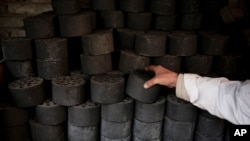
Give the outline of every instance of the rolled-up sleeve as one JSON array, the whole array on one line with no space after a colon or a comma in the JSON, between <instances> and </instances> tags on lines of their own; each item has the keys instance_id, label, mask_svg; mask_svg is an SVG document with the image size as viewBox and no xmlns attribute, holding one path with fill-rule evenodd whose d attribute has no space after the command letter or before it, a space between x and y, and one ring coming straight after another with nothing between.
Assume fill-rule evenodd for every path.
<instances>
[{"instance_id":1,"label":"rolled-up sleeve","mask_svg":"<svg viewBox=\"0 0 250 141\"><path fill-rule=\"evenodd\" d=\"M250 81L230 81L227 79L222 77L220 78L216 78L202 77L198 75L194 74L183 74L178 77L176 89L176 93L177 97L190 101L191 103L200 108L206 110L212 114L224 119L225 119L234 124L250 124Z\"/></svg>"}]
</instances>

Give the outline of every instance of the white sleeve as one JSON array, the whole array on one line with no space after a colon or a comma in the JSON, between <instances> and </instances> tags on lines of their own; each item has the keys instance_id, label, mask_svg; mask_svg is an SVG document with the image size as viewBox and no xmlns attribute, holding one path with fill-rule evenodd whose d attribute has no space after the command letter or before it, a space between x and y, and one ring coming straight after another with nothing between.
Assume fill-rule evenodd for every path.
<instances>
[{"instance_id":1,"label":"white sleeve","mask_svg":"<svg viewBox=\"0 0 250 141\"><path fill-rule=\"evenodd\" d=\"M182 79L183 83L182 83L186 97L182 99L189 100L193 104L202 109L206 110L212 114L224 119L228 120L234 124L250 124L250 81L230 81L225 78L216 78L202 77L198 75L194 74L184 74ZM181 98L184 97L181 95L176 94ZM179 81L177 84L177 88L179 87L178 85Z\"/></svg>"}]
</instances>

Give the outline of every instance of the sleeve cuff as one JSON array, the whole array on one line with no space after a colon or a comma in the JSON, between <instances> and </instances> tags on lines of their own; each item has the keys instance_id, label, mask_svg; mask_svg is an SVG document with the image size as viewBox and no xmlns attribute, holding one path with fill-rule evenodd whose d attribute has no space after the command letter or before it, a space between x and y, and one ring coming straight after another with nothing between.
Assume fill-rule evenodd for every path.
<instances>
[{"instance_id":1,"label":"sleeve cuff","mask_svg":"<svg viewBox=\"0 0 250 141\"><path fill-rule=\"evenodd\" d=\"M184 75L183 74L179 74L177 79L176 90L176 96L181 99L188 101L190 101L190 99L186 91L186 89L184 83Z\"/></svg>"}]
</instances>

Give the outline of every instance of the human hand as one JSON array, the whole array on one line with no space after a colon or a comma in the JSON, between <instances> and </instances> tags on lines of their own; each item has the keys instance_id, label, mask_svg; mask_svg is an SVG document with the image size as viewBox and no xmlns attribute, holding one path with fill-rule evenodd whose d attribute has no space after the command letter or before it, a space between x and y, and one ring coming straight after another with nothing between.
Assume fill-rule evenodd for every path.
<instances>
[{"instance_id":1,"label":"human hand","mask_svg":"<svg viewBox=\"0 0 250 141\"><path fill-rule=\"evenodd\" d=\"M163 67L164 66L157 65L159 66L151 65L144 68L147 72L148 71L154 72L155 76L151 79L145 82L144 84L144 88L146 89L151 87L157 84L166 86L170 88L172 88L176 87L177 80L178 76L178 74Z\"/></svg>"}]
</instances>

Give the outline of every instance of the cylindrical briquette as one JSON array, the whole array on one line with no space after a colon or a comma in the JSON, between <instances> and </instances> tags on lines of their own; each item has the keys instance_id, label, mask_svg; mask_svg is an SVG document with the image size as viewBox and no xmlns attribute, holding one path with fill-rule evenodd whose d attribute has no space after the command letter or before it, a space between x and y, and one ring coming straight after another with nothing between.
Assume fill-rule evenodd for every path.
<instances>
[{"instance_id":1,"label":"cylindrical briquette","mask_svg":"<svg viewBox=\"0 0 250 141\"><path fill-rule=\"evenodd\" d=\"M214 61L213 67L214 71L218 74L223 74L228 75L236 73L238 69L239 63L239 56L237 55L224 55L220 56L215 56L214 59L213 63Z\"/></svg>"},{"instance_id":2,"label":"cylindrical briquette","mask_svg":"<svg viewBox=\"0 0 250 141\"><path fill-rule=\"evenodd\" d=\"M180 31L182 32L174 32L168 35L168 40L169 38L168 45L168 52L170 55L183 56L190 56L195 54L197 50L197 43L198 37L194 33L184 32Z\"/></svg>"},{"instance_id":3,"label":"cylindrical briquette","mask_svg":"<svg viewBox=\"0 0 250 141\"><path fill-rule=\"evenodd\" d=\"M193 136L195 129L195 121L193 122L187 122L177 121L170 118L166 116L165 115L164 122L164 127L163 136L163 140L169 140L169 139L181 141L193 141Z\"/></svg>"},{"instance_id":4,"label":"cylindrical briquette","mask_svg":"<svg viewBox=\"0 0 250 141\"><path fill-rule=\"evenodd\" d=\"M190 73L195 73L203 75L206 74L210 73L212 68L213 57L212 56L200 55L199 54L192 56L184 57L183 62L183 66L184 66L186 71Z\"/></svg>"},{"instance_id":5,"label":"cylindrical briquette","mask_svg":"<svg viewBox=\"0 0 250 141\"><path fill-rule=\"evenodd\" d=\"M19 61L6 61L6 64L9 71L11 75L15 77L16 78L20 78L31 77L35 75L33 64L32 60L23 60Z\"/></svg>"},{"instance_id":6,"label":"cylindrical briquette","mask_svg":"<svg viewBox=\"0 0 250 141\"><path fill-rule=\"evenodd\" d=\"M58 16L59 25L60 31L61 36L66 37L76 37L84 35L91 33L93 28L92 29L93 18L91 14L86 13L82 12L83 13L80 13L72 15L62 15Z\"/></svg>"},{"instance_id":7,"label":"cylindrical briquette","mask_svg":"<svg viewBox=\"0 0 250 141\"><path fill-rule=\"evenodd\" d=\"M183 30L197 30L201 28L202 20L202 14L200 13L193 13L191 14L182 14L181 17L181 25L180 25Z\"/></svg>"},{"instance_id":8,"label":"cylindrical briquette","mask_svg":"<svg viewBox=\"0 0 250 141\"><path fill-rule=\"evenodd\" d=\"M82 74L82 73L80 69L74 69L76 70L71 70L70 72L70 76L79 77L80 77L87 81L90 80L91 76L92 75L88 75Z\"/></svg>"},{"instance_id":9,"label":"cylindrical briquette","mask_svg":"<svg viewBox=\"0 0 250 141\"><path fill-rule=\"evenodd\" d=\"M28 123L29 117L28 112L24 109L14 107L7 104L8 105L0 105L0 123L1 127L10 127L23 125L27 123Z\"/></svg>"},{"instance_id":10,"label":"cylindrical briquette","mask_svg":"<svg viewBox=\"0 0 250 141\"><path fill-rule=\"evenodd\" d=\"M30 107L35 106L42 103L43 102L45 98L44 87L44 81L42 78L36 77L29 77L25 78L19 79L9 84L8 87L9 90L13 101L16 106L22 108L26 108Z\"/></svg>"},{"instance_id":11,"label":"cylindrical briquette","mask_svg":"<svg viewBox=\"0 0 250 141\"><path fill-rule=\"evenodd\" d=\"M229 37L230 36L220 34L212 31L202 31L204 32L200 32L200 51L205 54L210 55L221 55L225 54L226 49L228 45Z\"/></svg>"},{"instance_id":12,"label":"cylindrical briquette","mask_svg":"<svg viewBox=\"0 0 250 141\"><path fill-rule=\"evenodd\" d=\"M64 38L51 38L47 39L39 39L35 40L36 48L36 56L38 60L43 61L55 61L59 59L68 58L67 40Z\"/></svg>"},{"instance_id":13,"label":"cylindrical briquette","mask_svg":"<svg viewBox=\"0 0 250 141\"><path fill-rule=\"evenodd\" d=\"M196 132L204 136L209 137L216 137L223 136L224 132L224 128L225 122L223 119L218 118L214 116L213 116L206 111L202 111L199 115L196 124Z\"/></svg>"},{"instance_id":14,"label":"cylindrical briquette","mask_svg":"<svg viewBox=\"0 0 250 141\"><path fill-rule=\"evenodd\" d=\"M87 126L98 126L99 122L100 124L100 119L101 109L100 104L95 103L91 101L88 101L84 103L79 105L73 106L68 108L68 123L69 123L74 126L86 127Z\"/></svg>"},{"instance_id":15,"label":"cylindrical briquette","mask_svg":"<svg viewBox=\"0 0 250 141\"><path fill-rule=\"evenodd\" d=\"M48 100L43 103L39 105L37 105L35 110L36 114L36 118L39 123L47 125L57 125L63 123L67 118L67 112L66 108L51 101L52 100Z\"/></svg>"},{"instance_id":16,"label":"cylindrical briquette","mask_svg":"<svg viewBox=\"0 0 250 141\"><path fill-rule=\"evenodd\" d=\"M112 31L99 31L88 35L82 36L82 46L83 54L88 55L99 55L108 54L114 51L114 44L113 35Z\"/></svg>"},{"instance_id":17,"label":"cylindrical briquette","mask_svg":"<svg viewBox=\"0 0 250 141\"><path fill-rule=\"evenodd\" d=\"M225 141L222 139L224 139L223 135L217 136L213 136L209 137L211 136L206 136L201 134L197 132L195 132L194 137L194 141Z\"/></svg>"},{"instance_id":18,"label":"cylindrical briquette","mask_svg":"<svg viewBox=\"0 0 250 141\"><path fill-rule=\"evenodd\" d=\"M115 10L116 8L115 0L92 0L92 9L95 10L103 10L101 11Z\"/></svg>"},{"instance_id":19,"label":"cylindrical briquette","mask_svg":"<svg viewBox=\"0 0 250 141\"><path fill-rule=\"evenodd\" d=\"M132 120L134 108L134 100L132 98L126 97L122 102L111 104L102 104L101 109L101 115L102 119L112 122L126 122L130 120Z\"/></svg>"},{"instance_id":20,"label":"cylindrical briquette","mask_svg":"<svg viewBox=\"0 0 250 141\"><path fill-rule=\"evenodd\" d=\"M129 12L127 13L126 14L126 27L137 30L147 30L151 28L152 20L152 13L148 12L143 12L135 13Z\"/></svg>"},{"instance_id":21,"label":"cylindrical briquette","mask_svg":"<svg viewBox=\"0 0 250 141\"><path fill-rule=\"evenodd\" d=\"M166 98L162 96L158 98L157 101L151 104L148 104L138 101L135 102L135 113L134 118L140 121L145 122L157 122L162 121L164 117L165 107Z\"/></svg>"},{"instance_id":22,"label":"cylindrical briquette","mask_svg":"<svg viewBox=\"0 0 250 141\"><path fill-rule=\"evenodd\" d=\"M30 124L31 134L33 141L56 141L54 140L61 141L65 141L66 135L65 131L66 131L63 125L62 124L56 125L47 125L41 124L34 120L30 120Z\"/></svg>"},{"instance_id":23,"label":"cylindrical briquette","mask_svg":"<svg viewBox=\"0 0 250 141\"><path fill-rule=\"evenodd\" d=\"M142 69L146 66L150 64L150 58L145 56L142 56L130 50L122 50L120 53L119 68L122 72L127 73L128 73L134 70L138 69Z\"/></svg>"},{"instance_id":24,"label":"cylindrical briquette","mask_svg":"<svg viewBox=\"0 0 250 141\"><path fill-rule=\"evenodd\" d=\"M42 15L38 15L30 17L24 19L24 28L26 32L26 36L30 38L36 38L34 39L41 38L50 38L56 35L54 24L55 15L51 14L40 14ZM42 31L41 29L42 26Z\"/></svg>"},{"instance_id":25,"label":"cylindrical briquette","mask_svg":"<svg viewBox=\"0 0 250 141\"><path fill-rule=\"evenodd\" d=\"M169 33L168 31L163 31L151 29L152 30L147 30L143 32L145 33L154 34L163 36L167 36ZM167 38L168 37L166 37L166 38Z\"/></svg>"},{"instance_id":26,"label":"cylindrical briquette","mask_svg":"<svg viewBox=\"0 0 250 141\"><path fill-rule=\"evenodd\" d=\"M146 141L143 139L139 139L138 137L134 136L133 136L132 140L135 141ZM162 141L162 137L161 137L154 139L150 139L150 141ZM166 141L170 141L172 140L168 140Z\"/></svg>"},{"instance_id":27,"label":"cylindrical briquette","mask_svg":"<svg viewBox=\"0 0 250 141\"><path fill-rule=\"evenodd\" d=\"M92 141L98 141L99 139L99 126L95 126L83 127L71 125L72 124L68 123L68 131L67 129L68 135L68 141L81 141L85 140Z\"/></svg>"},{"instance_id":28,"label":"cylindrical briquette","mask_svg":"<svg viewBox=\"0 0 250 141\"><path fill-rule=\"evenodd\" d=\"M128 137L116 139L109 138L102 135L101 136L101 141L131 141L131 135L128 136Z\"/></svg>"},{"instance_id":29,"label":"cylindrical briquette","mask_svg":"<svg viewBox=\"0 0 250 141\"><path fill-rule=\"evenodd\" d=\"M91 7L91 0L80 0L80 4L82 9L90 9Z\"/></svg>"},{"instance_id":30,"label":"cylindrical briquette","mask_svg":"<svg viewBox=\"0 0 250 141\"><path fill-rule=\"evenodd\" d=\"M126 93L133 98L139 101L146 103L154 103L157 99L159 94L160 88L158 85L156 85L150 88L146 89L143 86L146 81L152 78L153 77L146 72L141 70L135 70L130 73L127 82L126 89Z\"/></svg>"},{"instance_id":31,"label":"cylindrical briquette","mask_svg":"<svg viewBox=\"0 0 250 141\"><path fill-rule=\"evenodd\" d=\"M81 8L80 4L80 0L52 0L52 4L53 10L54 13L59 15L70 14L75 14L79 12L80 12Z\"/></svg>"},{"instance_id":32,"label":"cylindrical briquette","mask_svg":"<svg viewBox=\"0 0 250 141\"><path fill-rule=\"evenodd\" d=\"M153 60L153 64L156 65L160 65L169 69L170 70L174 71L175 72L180 72L181 68L181 66L182 58L180 56L168 55L166 53L166 55L154 58Z\"/></svg>"},{"instance_id":33,"label":"cylindrical briquette","mask_svg":"<svg viewBox=\"0 0 250 141\"><path fill-rule=\"evenodd\" d=\"M107 121L103 119L102 118L101 125L101 135L114 139L119 139L128 137L131 133L132 129L132 120L130 120L126 122L113 122Z\"/></svg>"},{"instance_id":34,"label":"cylindrical briquette","mask_svg":"<svg viewBox=\"0 0 250 141\"><path fill-rule=\"evenodd\" d=\"M80 77L81 78L85 80L86 82L84 88L85 86L85 99L90 99L91 95L90 90L90 81L91 75L82 74L81 70L79 69L75 69L77 70L73 70L70 72L70 76Z\"/></svg>"},{"instance_id":35,"label":"cylindrical briquette","mask_svg":"<svg viewBox=\"0 0 250 141\"><path fill-rule=\"evenodd\" d=\"M177 16L175 15L156 15L154 20L153 25L154 29L166 31L174 31L172 30L176 29L177 25L176 24L177 20L176 22Z\"/></svg>"},{"instance_id":36,"label":"cylindrical briquette","mask_svg":"<svg viewBox=\"0 0 250 141\"><path fill-rule=\"evenodd\" d=\"M97 15L97 23L100 27L105 28L123 28L124 26L124 15L122 11L99 11Z\"/></svg>"},{"instance_id":37,"label":"cylindrical briquette","mask_svg":"<svg viewBox=\"0 0 250 141\"><path fill-rule=\"evenodd\" d=\"M32 48L33 44L32 45L32 40L28 38L5 38L7 39L2 39L1 44L2 44L3 54L5 59L8 60L29 60L33 58Z\"/></svg>"},{"instance_id":38,"label":"cylindrical briquette","mask_svg":"<svg viewBox=\"0 0 250 141\"><path fill-rule=\"evenodd\" d=\"M169 94L167 95L166 108L166 116L173 120L184 122L192 122L196 121L197 117L197 115L198 109L189 102L187 102L183 100L178 98L173 94Z\"/></svg>"},{"instance_id":39,"label":"cylindrical briquette","mask_svg":"<svg viewBox=\"0 0 250 141\"><path fill-rule=\"evenodd\" d=\"M138 34L136 35L135 44L135 52L137 52L137 53L145 56L149 56L153 57L158 56L163 56L165 54L166 50L166 45L167 39L166 35L162 34L146 33L142 34Z\"/></svg>"},{"instance_id":40,"label":"cylindrical briquette","mask_svg":"<svg viewBox=\"0 0 250 141\"><path fill-rule=\"evenodd\" d=\"M136 34L140 34L144 32L143 31L128 29L129 28L125 28L121 29L117 29L118 41L118 46L121 50L128 49L134 50L135 40Z\"/></svg>"},{"instance_id":41,"label":"cylindrical briquette","mask_svg":"<svg viewBox=\"0 0 250 141\"><path fill-rule=\"evenodd\" d=\"M127 12L141 12L145 11L146 5L146 0L119 0L119 8L124 11Z\"/></svg>"},{"instance_id":42,"label":"cylindrical briquette","mask_svg":"<svg viewBox=\"0 0 250 141\"><path fill-rule=\"evenodd\" d=\"M87 11L82 11L82 13L84 13L88 15L90 15L92 22L92 29L95 30L96 28L96 11L86 10Z\"/></svg>"},{"instance_id":43,"label":"cylindrical briquette","mask_svg":"<svg viewBox=\"0 0 250 141\"><path fill-rule=\"evenodd\" d=\"M1 140L6 141L29 141L31 140L29 132L29 128L27 124L25 124L23 125L10 127L6 127L2 129L3 136L1 136Z\"/></svg>"},{"instance_id":44,"label":"cylindrical briquette","mask_svg":"<svg viewBox=\"0 0 250 141\"><path fill-rule=\"evenodd\" d=\"M178 7L179 7L178 10L179 11L183 14L192 13L199 13L201 8L201 3L200 5L201 1L199 0L181 0L177 3L179 4Z\"/></svg>"},{"instance_id":45,"label":"cylindrical briquette","mask_svg":"<svg viewBox=\"0 0 250 141\"><path fill-rule=\"evenodd\" d=\"M67 76L63 76L59 77L52 79L52 101L60 105L66 106L70 106L77 105L83 103L85 94L84 89L85 80L79 77Z\"/></svg>"},{"instance_id":46,"label":"cylindrical briquette","mask_svg":"<svg viewBox=\"0 0 250 141\"><path fill-rule=\"evenodd\" d=\"M176 11L176 0L152 0L150 4L150 11L155 14L162 15L174 15Z\"/></svg>"},{"instance_id":47,"label":"cylindrical briquette","mask_svg":"<svg viewBox=\"0 0 250 141\"><path fill-rule=\"evenodd\" d=\"M110 54L96 55L94 56L90 55L86 55L82 54L80 55L81 59L81 63L82 73L85 74L100 74L105 73L112 70L112 63L111 54L109 53Z\"/></svg>"},{"instance_id":48,"label":"cylindrical briquette","mask_svg":"<svg viewBox=\"0 0 250 141\"><path fill-rule=\"evenodd\" d=\"M125 74L119 70L112 70L108 72L105 74L109 74L116 75L125 76Z\"/></svg>"},{"instance_id":49,"label":"cylindrical briquette","mask_svg":"<svg viewBox=\"0 0 250 141\"><path fill-rule=\"evenodd\" d=\"M124 99L125 93L124 95L125 80L122 76L116 75L112 75L104 74L102 75L97 75L92 77L90 81L91 83L91 99L96 102L104 104L110 104L120 102Z\"/></svg>"},{"instance_id":50,"label":"cylindrical briquette","mask_svg":"<svg viewBox=\"0 0 250 141\"><path fill-rule=\"evenodd\" d=\"M58 59L54 61L44 61L36 60L37 64L37 66L38 76L43 78L47 80L51 80L53 78L61 76L68 75L69 72L68 67L68 59L66 58L62 58L64 59Z\"/></svg>"},{"instance_id":51,"label":"cylindrical briquette","mask_svg":"<svg viewBox=\"0 0 250 141\"><path fill-rule=\"evenodd\" d=\"M150 140L159 139L161 137L162 133L162 125L163 121L148 123L149 122L144 122L134 119L133 130L133 135L138 138L144 140Z\"/></svg>"}]
</instances>

